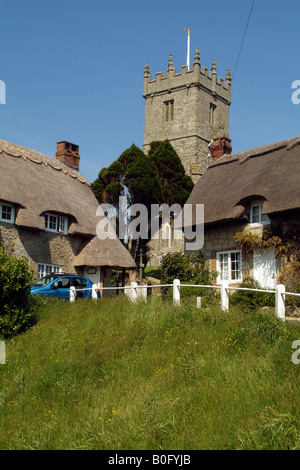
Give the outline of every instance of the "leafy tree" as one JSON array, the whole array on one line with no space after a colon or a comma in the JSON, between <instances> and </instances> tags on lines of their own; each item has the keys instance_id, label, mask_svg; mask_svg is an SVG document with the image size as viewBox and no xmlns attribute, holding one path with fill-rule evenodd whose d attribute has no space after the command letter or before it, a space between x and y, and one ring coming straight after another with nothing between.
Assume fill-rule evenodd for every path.
<instances>
[{"instance_id":1,"label":"leafy tree","mask_svg":"<svg viewBox=\"0 0 300 470\"><path fill-rule=\"evenodd\" d=\"M30 288L32 284L33 276L28 264L28 260L24 258L16 258L12 256L12 252L8 253L4 252L3 248L0 245L0 335L7 338L20 333L33 324L34 320L31 301Z\"/></svg>"}]
</instances>

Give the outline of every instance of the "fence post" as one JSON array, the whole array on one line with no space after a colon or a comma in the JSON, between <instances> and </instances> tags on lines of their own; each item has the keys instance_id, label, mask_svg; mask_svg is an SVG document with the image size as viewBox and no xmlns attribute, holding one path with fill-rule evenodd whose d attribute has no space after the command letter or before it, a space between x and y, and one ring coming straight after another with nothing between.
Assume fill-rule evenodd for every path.
<instances>
[{"instance_id":1,"label":"fence post","mask_svg":"<svg viewBox=\"0 0 300 470\"><path fill-rule=\"evenodd\" d=\"M277 317L283 320L285 320L285 286L281 284L277 284L275 290L275 310Z\"/></svg>"},{"instance_id":2,"label":"fence post","mask_svg":"<svg viewBox=\"0 0 300 470\"><path fill-rule=\"evenodd\" d=\"M137 288L137 282L132 282L131 285L131 301L134 302L136 301L138 297Z\"/></svg>"},{"instance_id":3,"label":"fence post","mask_svg":"<svg viewBox=\"0 0 300 470\"><path fill-rule=\"evenodd\" d=\"M145 301L147 301L147 286L145 285L140 285L139 290L140 288L140 298Z\"/></svg>"},{"instance_id":4,"label":"fence post","mask_svg":"<svg viewBox=\"0 0 300 470\"><path fill-rule=\"evenodd\" d=\"M71 286L70 289L70 302L75 301L76 295L75 287L73 286Z\"/></svg>"},{"instance_id":5,"label":"fence post","mask_svg":"<svg viewBox=\"0 0 300 470\"><path fill-rule=\"evenodd\" d=\"M179 306L180 304L180 280L176 279L173 282L173 301L174 305Z\"/></svg>"},{"instance_id":6,"label":"fence post","mask_svg":"<svg viewBox=\"0 0 300 470\"><path fill-rule=\"evenodd\" d=\"M0 341L0 364L6 364L6 346L4 342L2 341Z\"/></svg>"},{"instance_id":7,"label":"fence post","mask_svg":"<svg viewBox=\"0 0 300 470\"><path fill-rule=\"evenodd\" d=\"M196 299L197 304L197 308L199 308L200 310L201 306L201 297L197 297L197 301Z\"/></svg>"},{"instance_id":8,"label":"fence post","mask_svg":"<svg viewBox=\"0 0 300 470\"><path fill-rule=\"evenodd\" d=\"M93 299L97 299L97 284L93 284L92 287L92 297Z\"/></svg>"},{"instance_id":9,"label":"fence post","mask_svg":"<svg viewBox=\"0 0 300 470\"><path fill-rule=\"evenodd\" d=\"M229 310L229 296L228 281L221 281L221 309L225 311Z\"/></svg>"}]
</instances>

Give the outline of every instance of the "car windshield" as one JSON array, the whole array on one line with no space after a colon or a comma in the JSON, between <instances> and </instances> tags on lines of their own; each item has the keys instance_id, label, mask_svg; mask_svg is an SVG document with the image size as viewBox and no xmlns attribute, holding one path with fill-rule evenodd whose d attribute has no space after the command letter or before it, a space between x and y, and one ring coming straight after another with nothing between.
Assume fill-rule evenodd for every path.
<instances>
[{"instance_id":1,"label":"car windshield","mask_svg":"<svg viewBox=\"0 0 300 470\"><path fill-rule=\"evenodd\" d=\"M57 277L50 275L43 277L37 280L34 284L36 286L45 286L47 285L55 279Z\"/></svg>"}]
</instances>

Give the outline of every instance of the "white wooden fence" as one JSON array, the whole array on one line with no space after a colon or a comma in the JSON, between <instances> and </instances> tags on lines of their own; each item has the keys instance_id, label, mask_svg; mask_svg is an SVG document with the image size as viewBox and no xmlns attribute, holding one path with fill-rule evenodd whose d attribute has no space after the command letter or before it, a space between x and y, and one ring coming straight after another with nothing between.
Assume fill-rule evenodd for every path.
<instances>
[{"instance_id":1,"label":"white wooden fence","mask_svg":"<svg viewBox=\"0 0 300 470\"><path fill-rule=\"evenodd\" d=\"M285 286L281 284L276 285L275 290L247 288L229 286L227 281L222 281L220 285L216 286L208 285L201 285L181 284L180 280L175 279L172 284L146 285L138 285L137 282L132 282L131 286L121 287L100 287L100 285L94 284L91 289L79 289L80 291L87 290L92 290L92 299L98 299L98 290L124 290L129 296L132 302L142 299L147 300L147 289L152 288L173 287L173 304L180 307L180 289L184 287L194 288L211 288L220 290L220 305L223 311L229 311L229 290L239 290L271 293L275 294L275 312L278 318L285 320L285 299L287 295L300 297L299 293L285 292ZM70 301L75 301L76 297L76 291L75 287L70 287ZM201 308L201 298L197 296L197 306Z\"/></svg>"}]
</instances>

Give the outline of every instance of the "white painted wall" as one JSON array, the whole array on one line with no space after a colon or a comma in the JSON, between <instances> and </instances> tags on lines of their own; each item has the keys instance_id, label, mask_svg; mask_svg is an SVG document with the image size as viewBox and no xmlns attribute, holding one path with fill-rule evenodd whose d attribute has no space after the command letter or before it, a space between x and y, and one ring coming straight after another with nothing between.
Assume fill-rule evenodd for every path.
<instances>
[{"instance_id":1,"label":"white painted wall","mask_svg":"<svg viewBox=\"0 0 300 470\"><path fill-rule=\"evenodd\" d=\"M84 266L84 276L88 278L92 281L92 283L96 284L100 283L100 267L94 268L96 269L96 273L93 274L89 273L88 274L89 267Z\"/></svg>"}]
</instances>

